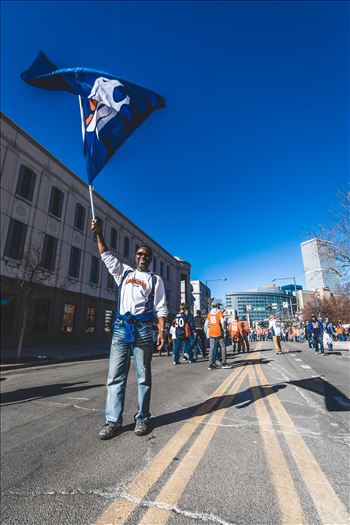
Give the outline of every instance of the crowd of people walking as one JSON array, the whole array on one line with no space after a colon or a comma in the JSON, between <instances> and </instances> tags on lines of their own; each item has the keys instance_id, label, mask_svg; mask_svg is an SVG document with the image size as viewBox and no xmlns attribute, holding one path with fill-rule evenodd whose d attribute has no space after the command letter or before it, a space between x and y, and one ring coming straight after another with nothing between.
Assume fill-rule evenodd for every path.
<instances>
[{"instance_id":1,"label":"crowd of people walking","mask_svg":"<svg viewBox=\"0 0 350 525\"><path fill-rule=\"evenodd\" d=\"M281 342L302 342L307 341L310 348L314 349L316 353L324 354L324 349L333 350L334 341L345 341L350 340L350 330L339 323L336 327L328 318L318 319L315 313L308 321L287 327L283 322L278 321L274 316L270 316L269 322L264 326L257 325L251 328L246 319L241 319L227 322L225 318L225 311L220 304L214 304L208 314L203 316L199 310L194 317L185 303L181 303L179 311L172 323L166 325L166 341L164 350L167 354L173 356L174 364L179 364L181 355L185 362L191 363L196 362L198 355L205 357L209 354L209 369L220 367L224 368L229 366L226 361L226 347L232 344L232 353L250 352L250 343L255 342L272 340L277 354L282 353ZM154 324L154 351L157 351L157 326Z\"/></svg>"}]
</instances>

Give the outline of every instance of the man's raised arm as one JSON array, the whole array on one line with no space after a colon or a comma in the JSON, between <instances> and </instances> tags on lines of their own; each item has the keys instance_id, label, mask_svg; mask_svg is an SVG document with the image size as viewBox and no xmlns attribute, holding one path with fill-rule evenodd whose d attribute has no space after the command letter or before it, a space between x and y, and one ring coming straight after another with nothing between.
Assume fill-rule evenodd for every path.
<instances>
[{"instance_id":1,"label":"man's raised arm","mask_svg":"<svg viewBox=\"0 0 350 525\"><path fill-rule=\"evenodd\" d=\"M96 237L98 248L99 253L101 254L105 252L109 251L104 239L101 228L101 224L99 220L94 218L91 222L91 229L96 235Z\"/></svg>"}]
</instances>

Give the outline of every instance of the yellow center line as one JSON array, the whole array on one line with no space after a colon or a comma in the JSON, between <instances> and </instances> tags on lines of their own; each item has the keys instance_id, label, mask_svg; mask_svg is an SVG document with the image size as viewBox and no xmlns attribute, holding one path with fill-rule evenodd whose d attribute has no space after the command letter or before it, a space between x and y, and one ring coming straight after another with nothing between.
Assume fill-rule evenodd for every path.
<instances>
[{"instance_id":1,"label":"yellow center line","mask_svg":"<svg viewBox=\"0 0 350 525\"><path fill-rule=\"evenodd\" d=\"M141 472L119 498L115 500L97 520L94 525L108 525L121 524L125 523L129 516L135 509L147 493L160 477L172 461L176 455L186 443L218 401L217 397L222 396L230 385L239 375L243 369L235 369L217 389L213 392L212 397L205 401L191 419L185 423L167 443L154 458L150 464Z\"/></svg>"},{"instance_id":2,"label":"yellow center line","mask_svg":"<svg viewBox=\"0 0 350 525\"><path fill-rule=\"evenodd\" d=\"M257 395L258 384L254 372L251 368L248 374L251 387L252 387L252 396L266 456L268 467L271 474L282 517L282 523L293 525L307 523L302 510L302 506L291 476L289 470L288 465L285 459L273 427L271 419L267 411L264 400Z\"/></svg>"},{"instance_id":3,"label":"yellow center line","mask_svg":"<svg viewBox=\"0 0 350 525\"><path fill-rule=\"evenodd\" d=\"M276 395L267 395L268 401L284 434L286 441L303 480L318 512L322 524L343 525L348 525L350 522L350 517L344 505L335 492L332 486L302 437L301 437L297 428L280 401ZM261 384L266 384L267 380L259 364L256 371ZM267 394L271 394L273 390L269 387L262 387ZM287 499L290 496L286 494Z\"/></svg>"},{"instance_id":4,"label":"yellow center line","mask_svg":"<svg viewBox=\"0 0 350 525\"><path fill-rule=\"evenodd\" d=\"M247 367L231 388L227 397L223 399L217 411L215 411L175 471L157 497L155 501L155 506L151 507L139 523L139 525L164 525L167 521L171 512L171 506L175 505L179 500L211 441L221 421L232 402L232 398L236 395L243 381L247 375ZM169 508L163 508L164 505Z\"/></svg>"}]
</instances>

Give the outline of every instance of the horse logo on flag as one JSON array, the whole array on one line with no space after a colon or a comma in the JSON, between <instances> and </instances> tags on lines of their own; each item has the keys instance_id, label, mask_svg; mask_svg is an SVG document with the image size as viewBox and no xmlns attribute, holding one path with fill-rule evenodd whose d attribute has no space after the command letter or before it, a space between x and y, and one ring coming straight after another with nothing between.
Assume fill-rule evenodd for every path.
<instances>
[{"instance_id":1,"label":"horse logo on flag","mask_svg":"<svg viewBox=\"0 0 350 525\"><path fill-rule=\"evenodd\" d=\"M99 131L113 118L121 111L124 106L128 106L130 103L130 98L127 94L124 86L118 79L108 79L104 77L98 77L95 81L90 93L87 98L89 99L89 107L91 111L86 118L85 123L87 132L96 132L97 137L99 138ZM130 115L129 111L123 110L122 112L126 118Z\"/></svg>"}]
</instances>

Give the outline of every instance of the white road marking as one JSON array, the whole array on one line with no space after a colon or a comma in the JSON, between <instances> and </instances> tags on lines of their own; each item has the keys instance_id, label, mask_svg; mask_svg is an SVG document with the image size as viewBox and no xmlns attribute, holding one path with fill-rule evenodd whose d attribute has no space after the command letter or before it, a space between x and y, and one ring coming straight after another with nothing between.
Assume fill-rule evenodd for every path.
<instances>
[{"instance_id":1,"label":"white road marking","mask_svg":"<svg viewBox=\"0 0 350 525\"><path fill-rule=\"evenodd\" d=\"M301 365L302 368L306 369L310 369L312 368L308 365Z\"/></svg>"},{"instance_id":2,"label":"white road marking","mask_svg":"<svg viewBox=\"0 0 350 525\"><path fill-rule=\"evenodd\" d=\"M299 358L298 358L297 358L294 360L299 362L303 360Z\"/></svg>"}]
</instances>

